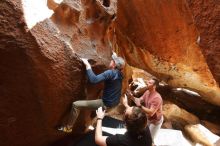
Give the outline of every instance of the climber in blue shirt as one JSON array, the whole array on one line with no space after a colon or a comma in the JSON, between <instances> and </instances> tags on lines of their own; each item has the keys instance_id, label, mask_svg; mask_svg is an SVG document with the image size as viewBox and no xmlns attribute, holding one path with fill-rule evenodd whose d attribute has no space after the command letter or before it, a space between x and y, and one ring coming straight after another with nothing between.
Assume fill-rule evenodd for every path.
<instances>
[{"instance_id":1,"label":"climber in blue shirt","mask_svg":"<svg viewBox=\"0 0 220 146\"><path fill-rule=\"evenodd\" d=\"M67 119L68 119L65 124L58 128L58 130L65 132L71 132L74 124L79 114L80 110L80 108L85 108L94 109L94 110L100 107L104 107L109 108L113 107L119 104L121 95L122 83L123 76L122 74L122 70L125 64L124 60L120 57L117 56L115 52L114 54L113 52L112 59L109 65L109 69L98 75L95 75L87 59L81 59L85 65L86 67L87 75L89 79L90 82L95 84L104 81L104 85L103 94L101 98L102 99L92 100L81 100L73 102L72 107L70 114Z\"/></svg>"}]
</instances>

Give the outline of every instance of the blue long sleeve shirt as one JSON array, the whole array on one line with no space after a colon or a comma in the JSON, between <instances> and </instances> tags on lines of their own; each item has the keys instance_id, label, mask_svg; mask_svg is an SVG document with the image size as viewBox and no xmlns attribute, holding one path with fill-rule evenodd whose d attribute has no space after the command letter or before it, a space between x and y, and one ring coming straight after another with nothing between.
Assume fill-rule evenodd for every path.
<instances>
[{"instance_id":1,"label":"blue long sleeve shirt","mask_svg":"<svg viewBox=\"0 0 220 146\"><path fill-rule=\"evenodd\" d=\"M107 70L104 72L96 76L92 70L93 69L88 69L87 72L88 77L90 82L93 83L98 83L104 81L104 88L103 92L102 99L105 105L105 106L110 107L117 105L120 101L121 94L122 84L123 75L122 75L121 71L120 71L116 69L111 70Z\"/></svg>"}]
</instances>

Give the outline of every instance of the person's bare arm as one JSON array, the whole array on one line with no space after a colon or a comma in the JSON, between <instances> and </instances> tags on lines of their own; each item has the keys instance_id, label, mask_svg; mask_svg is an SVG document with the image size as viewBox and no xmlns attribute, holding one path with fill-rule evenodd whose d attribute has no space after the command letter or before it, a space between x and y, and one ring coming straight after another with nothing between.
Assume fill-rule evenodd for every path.
<instances>
[{"instance_id":1,"label":"person's bare arm","mask_svg":"<svg viewBox=\"0 0 220 146\"><path fill-rule=\"evenodd\" d=\"M99 107L97 111L96 109L97 119L97 124L95 134L95 143L100 146L106 146L107 144L106 145L106 140L107 136L103 136L102 133L102 120L104 117L105 111L102 110L102 107L100 107L100 109Z\"/></svg>"},{"instance_id":2,"label":"person's bare arm","mask_svg":"<svg viewBox=\"0 0 220 146\"><path fill-rule=\"evenodd\" d=\"M122 102L126 109L127 108L129 107L127 97L126 93L125 95L122 99Z\"/></svg>"},{"instance_id":3,"label":"person's bare arm","mask_svg":"<svg viewBox=\"0 0 220 146\"><path fill-rule=\"evenodd\" d=\"M151 115L152 117L155 112L155 109L151 108L150 109L145 107L146 106L141 105L142 110L148 115L151 117Z\"/></svg>"},{"instance_id":4,"label":"person's bare arm","mask_svg":"<svg viewBox=\"0 0 220 146\"><path fill-rule=\"evenodd\" d=\"M130 92L132 91L127 90L126 94L133 102L134 100L134 102L137 106L141 106L141 102L143 101L143 96L139 98L134 97L132 93Z\"/></svg>"},{"instance_id":5,"label":"person's bare arm","mask_svg":"<svg viewBox=\"0 0 220 146\"><path fill-rule=\"evenodd\" d=\"M151 101L151 103L150 108L146 108L145 106L141 106L142 110L148 115L151 117L152 116L157 112L158 108L160 108L161 102L162 101L158 102L157 100L155 100Z\"/></svg>"}]
</instances>

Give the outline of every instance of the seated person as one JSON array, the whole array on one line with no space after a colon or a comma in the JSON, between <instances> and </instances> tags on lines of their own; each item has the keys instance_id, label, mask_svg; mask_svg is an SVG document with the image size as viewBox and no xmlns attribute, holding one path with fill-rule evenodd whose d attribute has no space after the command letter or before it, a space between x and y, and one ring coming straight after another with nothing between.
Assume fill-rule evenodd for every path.
<instances>
[{"instance_id":1,"label":"seated person","mask_svg":"<svg viewBox=\"0 0 220 146\"><path fill-rule=\"evenodd\" d=\"M102 133L102 119L103 119L105 115L105 111L103 111L101 107L96 111L97 117L97 124L95 134L95 141L97 145L102 146L148 146L152 146L152 140L149 129L147 127L147 120L146 113L142 112L141 108L135 106L131 107L128 104L126 94L123 100L123 104L124 104L126 108L124 116L124 119L127 131L125 134L121 135L122 134L118 134L111 136L103 136Z\"/></svg>"}]
</instances>

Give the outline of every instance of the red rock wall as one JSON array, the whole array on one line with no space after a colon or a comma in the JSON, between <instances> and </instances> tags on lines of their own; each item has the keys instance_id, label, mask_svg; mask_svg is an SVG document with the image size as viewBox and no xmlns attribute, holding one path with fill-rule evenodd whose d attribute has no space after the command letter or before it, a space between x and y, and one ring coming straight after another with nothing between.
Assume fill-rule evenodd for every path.
<instances>
[{"instance_id":1,"label":"red rock wall","mask_svg":"<svg viewBox=\"0 0 220 146\"><path fill-rule=\"evenodd\" d=\"M30 34L25 35L25 27L24 20L22 20L22 15L19 3L14 3L6 1L0 1L1 12L0 27L1 38L0 49L0 95L1 93L0 111L1 115L0 120L0 127L1 131L0 138L0 145L6 146L13 145L20 145L18 146L31 145L37 143L41 145L45 142L47 135L45 131L45 127L42 127L44 120L41 115L42 114L40 104L36 96L37 94L35 89L34 80L34 76L31 64L28 57L25 53L27 48L36 48L38 44L34 43L30 44L29 42L34 40L30 38ZM32 130L24 130L26 129L34 129Z\"/></svg>"},{"instance_id":2,"label":"red rock wall","mask_svg":"<svg viewBox=\"0 0 220 146\"><path fill-rule=\"evenodd\" d=\"M75 55L71 56L72 53L68 47L57 38L55 36L53 27L48 26L51 22L49 19L34 28L32 32L28 32L24 21L20 1L2 1L0 6L3 11L1 14L1 24L0 70L0 77L1 84L0 89L1 95L0 112L1 110L0 125L1 132L0 141L0 145L5 146L15 145L18 146L35 145L37 146L50 144L62 137L55 129L62 115L71 103L72 99L84 98L85 78L82 64ZM38 31L38 36L36 35L36 31ZM51 35L46 39L47 35ZM47 27L47 29L42 29Z\"/></svg>"},{"instance_id":3,"label":"red rock wall","mask_svg":"<svg viewBox=\"0 0 220 146\"><path fill-rule=\"evenodd\" d=\"M208 65L213 75L218 83L220 83L220 64L219 60L220 56L220 9L220 1L218 0L188 0L189 7L194 17L195 23L200 35L200 45L203 53L206 59Z\"/></svg>"},{"instance_id":4,"label":"red rock wall","mask_svg":"<svg viewBox=\"0 0 220 146\"><path fill-rule=\"evenodd\" d=\"M24 18L20 0L5 0L0 2L1 11L0 16L0 108L0 146L21 146L64 145L58 141L63 138L72 139L72 135L69 137L56 131L55 127L61 123L61 119L71 106L71 102L80 99L94 99L100 94L102 85L95 86L87 83L85 73L85 69L79 57L88 57L96 73L103 71L109 63L112 47L118 52L126 58L129 64L146 70L158 77L165 80L173 87L186 87L195 90L202 94L204 99L209 102L220 105L219 94L219 88L216 84L201 52L199 47L196 43L198 35L186 1L182 0L160 1L155 0L141 1L143 0L118 1L117 18L115 16L116 10L116 0L111 0L109 4L99 0L86 0L82 1L78 0L73 1L65 0L60 4L56 4L51 0L48 1L49 8L55 10L52 17L41 22L28 31ZM73 134L77 134L83 131L85 123L89 121L89 112L82 112ZM130 70L126 67L126 83L129 80ZM113 24L113 22L116 18L117 22Z\"/></svg>"},{"instance_id":5,"label":"red rock wall","mask_svg":"<svg viewBox=\"0 0 220 146\"><path fill-rule=\"evenodd\" d=\"M78 57L85 57L89 58L96 73L103 71L109 62L111 50L107 44L106 39L108 27L111 23L112 15L106 12L100 4L95 1L86 1L82 4L77 1L65 1L57 7L54 14L51 19L47 19L37 24L29 31L24 19L21 1L7 0L0 2L0 7L2 11L0 15L0 101L0 132L0 146L33 146L54 145L65 144L58 141L64 138L67 134L60 133L54 128L62 123L61 120L66 112L70 110L72 101L80 99L95 99L101 91L102 84L95 86L87 83L85 68ZM90 120L89 112L82 112L78 122L75 127L73 134L77 134L82 133L86 123ZM95 19L94 23L88 24L86 19ZM95 14L96 10L100 12L99 18ZM68 138L73 140L74 136ZM97 8L91 13L93 8ZM81 8L79 12L78 6ZM87 16L88 13L92 16Z\"/></svg>"},{"instance_id":6,"label":"red rock wall","mask_svg":"<svg viewBox=\"0 0 220 146\"><path fill-rule=\"evenodd\" d=\"M132 0L130 1L118 1L118 11L116 27L116 31L117 41L115 46L126 58L129 64L148 71L154 75L166 81L170 85L174 87L184 87L195 91L201 94L202 98L210 103L220 105L220 90L211 73L199 46L196 41L199 35L195 26L190 10L186 1L182 0L161 1L153 0L144 1L138 0Z\"/></svg>"}]
</instances>

